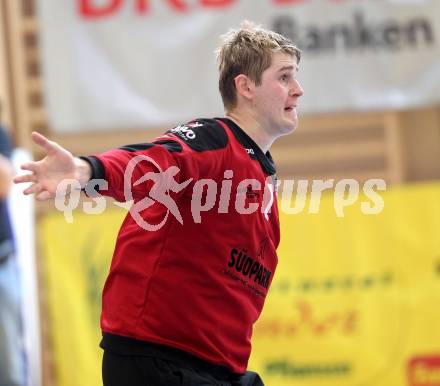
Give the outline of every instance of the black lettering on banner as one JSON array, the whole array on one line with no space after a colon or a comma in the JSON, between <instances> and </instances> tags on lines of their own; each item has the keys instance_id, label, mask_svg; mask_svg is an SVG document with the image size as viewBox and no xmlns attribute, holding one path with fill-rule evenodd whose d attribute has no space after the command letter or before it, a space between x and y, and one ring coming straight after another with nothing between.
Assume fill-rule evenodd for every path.
<instances>
[{"instance_id":1,"label":"black lettering on banner","mask_svg":"<svg viewBox=\"0 0 440 386\"><path fill-rule=\"evenodd\" d=\"M284 14L274 18L272 28L292 40L304 51L319 54L333 52L337 50L348 51L361 51L382 49L388 51L394 51L433 45L436 41L432 21L425 17L415 17L405 20L367 20L366 14L359 9L352 14L351 21L323 25L309 24L301 24L292 16Z\"/></svg>"}]
</instances>

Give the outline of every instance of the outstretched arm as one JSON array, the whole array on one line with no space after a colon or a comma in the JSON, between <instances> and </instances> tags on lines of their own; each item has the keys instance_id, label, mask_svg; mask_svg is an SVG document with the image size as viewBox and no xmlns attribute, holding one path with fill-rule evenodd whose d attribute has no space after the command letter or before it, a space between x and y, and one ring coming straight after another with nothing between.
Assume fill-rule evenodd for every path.
<instances>
[{"instance_id":1,"label":"outstretched arm","mask_svg":"<svg viewBox=\"0 0 440 386\"><path fill-rule=\"evenodd\" d=\"M29 162L21 165L21 169L32 172L24 175L16 176L13 180L14 183L32 183L29 187L24 190L24 195L35 194L36 200L46 200L54 197L59 183L66 179L73 179L78 181L83 188L91 177L91 168L88 162L73 156L70 152L55 142L49 140L45 137L37 132L32 132L32 138L35 143L44 149L46 155L42 160Z\"/></svg>"}]
</instances>

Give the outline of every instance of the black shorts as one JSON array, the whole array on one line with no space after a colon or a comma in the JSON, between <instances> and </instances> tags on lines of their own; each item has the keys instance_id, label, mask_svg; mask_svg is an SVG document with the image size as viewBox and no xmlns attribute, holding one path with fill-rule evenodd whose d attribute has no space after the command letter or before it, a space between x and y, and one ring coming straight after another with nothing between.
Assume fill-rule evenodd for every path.
<instances>
[{"instance_id":1,"label":"black shorts","mask_svg":"<svg viewBox=\"0 0 440 386\"><path fill-rule=\"evenodd\" d=\"M182 359L176 358L166 358L154 356L142 355L127 355L114 353L110 351L104 350L102 374L104 386L264 386L264 385L258 374L249 371L242 375L235 374L231 373L222 367L209 364L198 359L193 360L189 360L185 354Z\"/></svg>"}]
</instances>

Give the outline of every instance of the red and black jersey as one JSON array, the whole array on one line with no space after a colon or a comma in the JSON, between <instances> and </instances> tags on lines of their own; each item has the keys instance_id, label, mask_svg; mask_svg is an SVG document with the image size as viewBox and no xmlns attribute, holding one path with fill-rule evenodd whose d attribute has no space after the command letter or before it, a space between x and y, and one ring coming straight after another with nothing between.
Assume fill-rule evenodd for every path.
<instances>
[{"instance_id":1,"label":"red and black jersey","mask_svg":"<svg viewBox=\"0 0 440 386\"><path fill-rule=\"evenodd\" d=\"M136 216L128 213L119 231L109 275L104 286L101 325L104 335L115 335L177 348L211 363L228 367L232 372L241 373L245 371L250 354L252 329L261 312L277 263L276 249L279 243L279 222L274 179L275 169L270 153L264 154L251 138L228 118L216 119L198 119L170 130L150 143L125 146L99 155L85 158L92 166L94 178L104 178L108 183L108 190L100 192L121 201L127 200L127 167L130 171L128 179L134 204L143 204ZM159 200L154 178L160 174L169 176L163 179L172 183L164 190L167 202ZM142 224L152 225L155 230L145 228Z\"/></svg>"}]
</instances>

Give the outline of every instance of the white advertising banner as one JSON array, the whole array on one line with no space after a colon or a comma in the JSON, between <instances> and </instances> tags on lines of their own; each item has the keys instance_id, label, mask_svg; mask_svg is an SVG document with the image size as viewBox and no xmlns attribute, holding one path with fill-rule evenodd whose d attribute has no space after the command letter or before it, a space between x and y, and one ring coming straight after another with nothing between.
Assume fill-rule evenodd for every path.
<instances>
[{"instance_id":1,"label":"white advertising banner","mask_svg":"<svg viewBox=\"0 0 440 386\"><path fill-rule=\"evenodd\" d=\"M38 0L38 6L45 94L51 128L60 132L149 127L166 127L196 117L209 117L223 114L214 51L220 42L219 36L232 27L238 27L243 19L249 19L291 37L303 51L299 77L305 92L299 111L309 113L364 110L402 109L440 102L440 1L434 0Z\"/></svg>"}]
</instances>

